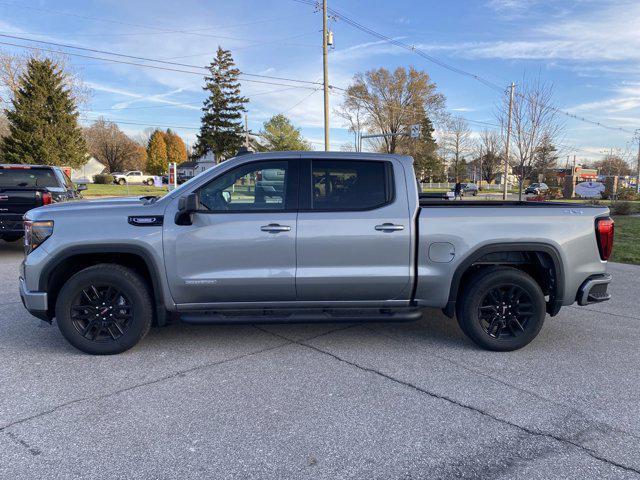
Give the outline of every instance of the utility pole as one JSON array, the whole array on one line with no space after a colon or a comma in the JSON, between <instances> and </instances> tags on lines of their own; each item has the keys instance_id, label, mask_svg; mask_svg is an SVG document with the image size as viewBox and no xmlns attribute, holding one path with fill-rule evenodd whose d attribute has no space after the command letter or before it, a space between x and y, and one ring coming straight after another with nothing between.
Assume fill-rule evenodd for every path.
<instances>
[{"instance_id":1,"label":"utility pole","mask_svg":"<svg viewBox=\"0 0 640 480\"><path fill-rule=\"evenodd\" d=\"M506 200L508 188L507 184L509 165L509 154L510 140L511 128L512 112L514 95L515 85L513 82L510 86L510 94L508 114L508 118L505 149L504 174L504 181L503 196L503 200Z\"/></svg>"},{"instance_id":2,"label":"utility pole","mask_svg":"<svg viewBox=\"0 0 640 480\"><path fill-rule=\"evenodd\" d=\"M328 72L328 53L327 51L328 47L327 10L327 0L323 0L322 12L323 20L323 78L324 100L324 135L325 151L329 151L329 95Z\"/></svg>"},{"instance_id":3,"label":"utility pole","mask_svg":"<svg viewBox=\"0 0 640 480\"><path fill-rule=\"evenodd\" d=\"M636 181L636 185L637 193L640 193L640 129L637 129L635 134L635 138L638 142L638 149L637 164L637 168L636 172L637 176Z\"/></svg>"},{"instance_id":4,"label":"utility pole","mask_svg":"<svg viewBox=\"0 0 640 480\"><path fill-rule=\"evenodd\" d=\"M248 121L248 116L246 112L245 112L244 116L245 128L245 146L248 151L249 148L249 140Z\"/></svg>"}]
</instances>

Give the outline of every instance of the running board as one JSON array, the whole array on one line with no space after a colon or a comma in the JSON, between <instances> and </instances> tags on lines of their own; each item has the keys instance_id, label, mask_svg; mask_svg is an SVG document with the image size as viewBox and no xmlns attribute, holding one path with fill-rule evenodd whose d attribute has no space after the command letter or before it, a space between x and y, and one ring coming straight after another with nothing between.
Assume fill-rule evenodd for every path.
<instances>
[{"instance_id":1,"label":"running board","mask_svg":"<svg viewBox=\"0 0 640 480\"><path fill-rule=\"evenodd\" d=\"M185 312L179 314L180 320L185 323L192 324L257 324L280 323L365 322L397 322L418 320L422 315L422 310L354 309L293 310L270 310L250 310Z\"/></svg>"}]
</instances>

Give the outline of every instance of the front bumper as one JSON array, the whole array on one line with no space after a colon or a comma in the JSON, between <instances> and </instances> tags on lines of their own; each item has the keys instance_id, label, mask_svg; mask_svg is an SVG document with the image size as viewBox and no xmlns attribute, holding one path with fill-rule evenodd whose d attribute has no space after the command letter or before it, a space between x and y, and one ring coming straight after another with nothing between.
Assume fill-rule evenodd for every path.
<instances>
[{"instance_id":1,"label":"front bumper","mask_svg":"<svg viewBox=\"0 0 640 480\"><path fill-rule=\"evenodd\" d=\"M612 297L607 291L608 284L611 282L612 278L611 274L600 274L598 275L594 275L588 278L581 286L578 291L577 298L576 297L578 304L582 306L590 304L603 302L608 300Z\"/></svg>"},{"instance_id":2,"label":"front bumper","mask_svg":"<svg viewBox=\"0 0 640 480\"><path fill-rule=\"evenodd\" d=\"M20 296L23 304L30 314L42 320L51 321L51 318L48 311L48 300L46 292L34 292L27 289L24 279L21 277L19 281Z\"/></svg>"}]
</instances>

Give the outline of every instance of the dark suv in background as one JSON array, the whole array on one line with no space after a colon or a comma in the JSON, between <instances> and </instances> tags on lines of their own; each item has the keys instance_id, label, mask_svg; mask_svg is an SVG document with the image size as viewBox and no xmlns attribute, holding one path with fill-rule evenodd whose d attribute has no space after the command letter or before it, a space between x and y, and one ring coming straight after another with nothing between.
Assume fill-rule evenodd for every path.
<instances>
[{"instance_id":1,"label":"dark suv in background","mask_svg":"<svg viewBox=\"0 0 640 480\"><path fill-rule=\"evenodd\" d=\"M76 186L61 168L49 166L27 165L5 165L0 165L0 239L7 241L15 241L21 238L24 232L23 216L28 210L49 204L74 200L81 198L81 191L86 189L86 185Z\"/></svg>"}]
</instances>

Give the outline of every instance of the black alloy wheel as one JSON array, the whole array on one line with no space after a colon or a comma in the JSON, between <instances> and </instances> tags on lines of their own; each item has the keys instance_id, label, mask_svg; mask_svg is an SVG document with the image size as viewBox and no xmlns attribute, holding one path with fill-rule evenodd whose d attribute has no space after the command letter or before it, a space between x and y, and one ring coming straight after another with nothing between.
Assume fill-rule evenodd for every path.
<instances>
[{"instance_id":1,"label":"black alloy wheel","mask_svg":"<svg viewBox=\"0 0 640 480\"><path fill-rule=\"evenodd\" d=\"M129 299L118 289L110 285L98 285L92 284L82 289L76 296L71 309L71 317L73 325L80 334L89 341L101 342L115 340L124 335L130 324L133 317L133 307Z\"/></svg>"},{"instance_id":2,"label":"black alloy wheel","mask_svg":"<svg viewBox=\"0 0 640 480\"><path fill-rule=\"evenodd\" d=\"M527 291L516 285L504 285L490 289L482 300L478 310L478 317L481 327L487 335L496 339L507 337L517 337L525 333L529 321L534 314L532 298Z\"/></svg>"}]
</instances>

